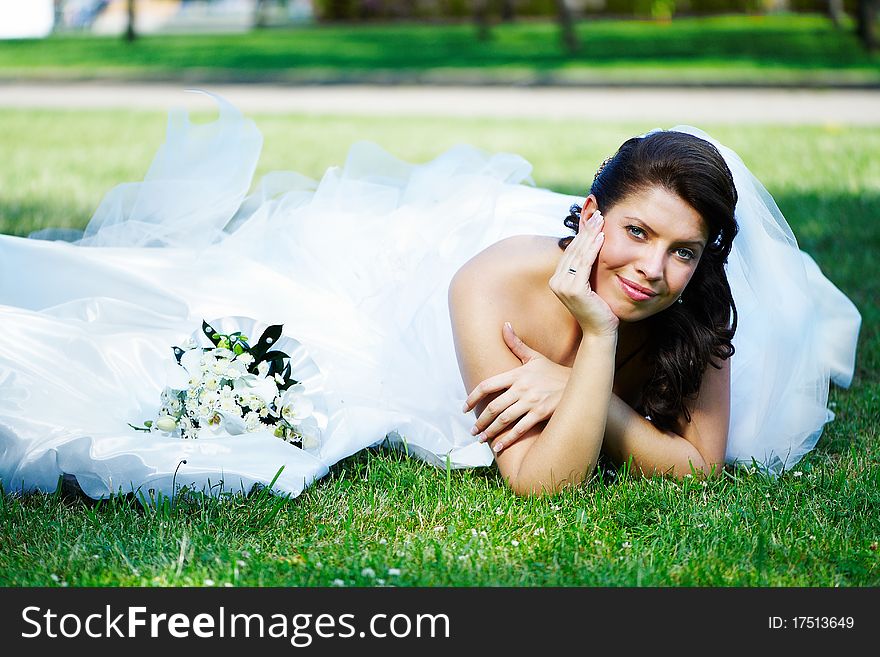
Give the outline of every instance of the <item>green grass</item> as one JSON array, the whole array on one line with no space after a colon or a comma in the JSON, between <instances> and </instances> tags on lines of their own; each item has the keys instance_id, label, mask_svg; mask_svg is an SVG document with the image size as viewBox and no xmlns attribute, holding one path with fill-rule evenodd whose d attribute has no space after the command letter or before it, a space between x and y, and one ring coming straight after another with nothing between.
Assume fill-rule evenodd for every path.
<instances>
[{"instance_id":1,"label":"green grass","mask_svg":"<svg viewBox=\"0 0 880 657\"><path fill-rule=\"evenodd\" d=\"M550 82L567 83L639 82L782 84L880 84L880 56L870 56L860 47L851 27L836 30L826 17L806 15L738 16L679 18L669 24L628 20L583 20L576 27L582 47L577 54L567 54L561 46L557 25L546 22L522 22L494 27L492 40L477 41L472 24L446 25L401 24L383 25L319 26L228 35L148 35L129 45L115 37L58 36L43 40L0 42L0 78L76 78L85 77L188 80L349 81L410 79L448 81Z\"/></svg>"},{"instance_id":2,"label":"green grass","mask_svg":"<svg viewBox=\"0 0 880 657\"><path fill-rule=\"evenodd\" d=\"M374 449L346 460L293 501L267 496L202 501L189 494L153 511L120 498L96 504L62 495L0 496L0 585L19 586L324 585L340 580L347 586L397 585L648 586L876 586L880 581L880 516L880 457L876 420L880 397L880 286L874 273L880 245L880 129L867 127L701 126L739 153L777 200L803 246L863 312L856 380L851 390L831 392L836 416L813 454L777 482L740 470L713 481L634 480L609 474L547 499L519 499L508 491L494 469L444 472L396 452ZM115 183L142 178L164 131L164 116L145 112L81 112L0 110L5 156L0 165L0 232L22 234L47 225L83 226L103 193ZM563 191L582 192L598 163L625 138L655 126L532 120L401 119L298 116L256 116L266 141L259 172L288 167L317 177L329 165L342 163L348 145L357 138L372 139L405 159L423 160L458 142L521 153L534 163L536 183Z\"/></svg>"}]
</instances>

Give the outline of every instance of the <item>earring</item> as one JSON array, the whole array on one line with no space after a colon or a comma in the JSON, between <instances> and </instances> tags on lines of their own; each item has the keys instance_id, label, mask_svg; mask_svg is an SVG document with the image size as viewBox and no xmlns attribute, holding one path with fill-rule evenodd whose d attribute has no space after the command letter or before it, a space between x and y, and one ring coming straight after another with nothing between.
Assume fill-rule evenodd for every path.
<instances>
[{"instance_id":1,"label":"earring","mask_svg":"<svg viewBox=\"0 0 880 657\"><path fill-rule=\"evenodd\" d=\"M684 303L683 296L681 296L677 299L677 303L679 304L683 304Z\"/></svg>"}]
</instances>

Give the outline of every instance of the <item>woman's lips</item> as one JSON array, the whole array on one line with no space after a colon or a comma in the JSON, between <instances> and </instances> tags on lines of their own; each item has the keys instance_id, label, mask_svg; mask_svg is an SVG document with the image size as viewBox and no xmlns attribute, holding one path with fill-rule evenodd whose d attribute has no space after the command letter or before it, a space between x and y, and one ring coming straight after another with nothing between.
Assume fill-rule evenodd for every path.
<instances>
[{"instance_id":1,"label":"woman's lips","mask_svg":"<svg viewBox=\"0 0 880 657\"><path fill-rule=\"evenodd\" d=\"M626 295L631 299L635 301L644 301L652 298L657 295L657 293L636 284L622 277L617 276L621 288Z\"/></svg>"}]
</instances>

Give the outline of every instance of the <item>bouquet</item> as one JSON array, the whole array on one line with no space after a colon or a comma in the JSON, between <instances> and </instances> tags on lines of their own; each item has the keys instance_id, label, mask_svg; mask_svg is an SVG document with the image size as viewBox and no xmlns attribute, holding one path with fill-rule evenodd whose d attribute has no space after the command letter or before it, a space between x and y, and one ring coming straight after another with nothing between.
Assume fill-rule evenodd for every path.
<instances>
[{"instance_id":1,"label":"bouquet","mask_svg":"<svg viewBox=\"0 0 880 657\"><path fill-rule=\"evenodd\" d=\"M314 403L301 381L293 377L291 354L271 347L277 346L282 333L282 325L269 325L253 345L241 330L224 334L203 320L201 333L208 339L205 347L193 336L182 347L172 347L176 363L168 363L166 387L161 394L161 406L156 419L144 422L142 427L128 425L139 431L158 432L186 439L223 435L237 435L270 429L279 438L304 449L313 449L319 446L321 433ZM298 360L308 369L317 369L310 359L301 355ZM286 342L298 347L295 341L285 338Z\"/></svg>"}]
</instances>

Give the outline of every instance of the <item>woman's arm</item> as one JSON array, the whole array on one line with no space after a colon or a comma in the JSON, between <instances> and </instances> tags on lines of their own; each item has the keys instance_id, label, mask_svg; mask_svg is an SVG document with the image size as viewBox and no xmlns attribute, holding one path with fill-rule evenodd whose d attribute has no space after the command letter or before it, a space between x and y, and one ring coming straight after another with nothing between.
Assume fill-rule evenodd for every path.
<instances>
[{"instance_id":1,"label":"woman's arm","mask_svg":"<svg viewBox=\"0 0 880 657\"><path fill-rule=\"evenodd\" d=\"M704 375L699 395L691 406L691 422L681 417L676 432L662 432L615 395L611 397L603 449L615 462L624 463L632 460L633 472L649 475L656 472L681 477L695 469L707 474L720 473L725 457L730 411L730 362L726 359L719 370L710 366ZM548 361L543 355L528 346L511 330L504 334L506 345L522 364L543 365L529 369L523 365L502 375L482 381L468 398L468 405L475 405L481 398L484 390L502 394L498 408L489 408L479 414L476 426L490 438L499 437L495 444L514 443L518 431L526 431L533 422L525 417L529 412L542 419L550 417L558 404L572 369ZM516 430L500 437L501 430L516 422ZM540 413L533 413L536 402L540 407Z\"/></svg>"},{"instance_id":2,"label":"woman's arm","mask_svg":"<svg viewBox=\"0 0 880 657\"><path fill-rule=\"evenodd\" d=\"M581 325L583 335L565 390L556 411L547 423L533 426L511 446L496 456L500 471L514 491L520 494L542 494L581 482L595 467L605 431L613 381L617 321L604 302L589 289L589 273L601 243L601 216L588 223L584 218L581 231L563 255L550 287ZM450 287L450 311L459 363L466 388L470 389L486 378L510 369L520 363L503 342L500 328L515 305L524 301L511 286L510 254L485 252L457 272ZM498 395L488 395L477 404L479 412ZM498 437L502 438L512 429L507 429Z\"/></svg>"},{"instance_id":3,"label":"woman's arm","mask_svg":"<svg viewBox=\"0 0 880 657\"><path fill-rule=\"evenodd\" d=\"M681 417L676 432L662 432L615 395L610 404L603 449L615 462L624 463L632 459L632 472L649 476L653 474L670 474L679 478L696 470L708 475L720 473L724 463L729 426L730 406L730 360L724 360L720 369L709 366L705 372L698 397L692 405L690 423Z\"/></svg>"}]
</instances>

